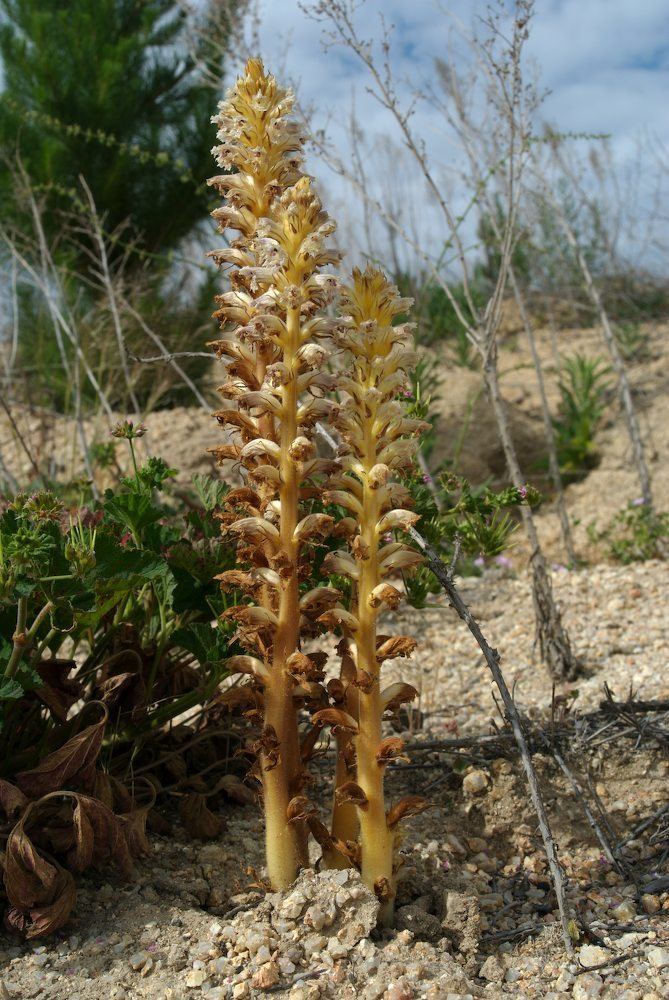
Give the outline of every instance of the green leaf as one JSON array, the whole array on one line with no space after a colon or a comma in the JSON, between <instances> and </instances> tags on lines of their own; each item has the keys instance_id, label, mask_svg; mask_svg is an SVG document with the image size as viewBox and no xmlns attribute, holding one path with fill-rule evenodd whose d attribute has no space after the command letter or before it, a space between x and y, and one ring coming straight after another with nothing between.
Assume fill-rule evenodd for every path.
<instances>
[{"instance_id":1,"label":"green leaf","mask_svg":"<svg viewBox=\"0 0 669 1000\"><path fill-rule=\"evenodd\" d=\"M0 681L0 701L9 700L17 700L24 696L24 688L14 679L10 678L6 678Z\"/></svg>"},{"instance_id":2,"label":"green leaf","mask_svg":"<svg viewBox=\"0 0 669 1000\"><path fill-rule=\"evenodd\" d=\"M147 582L151 582L171 574L165 560L158 555L139 549L121 546L117 540L108 535L99 535L96 541L95 552L96 557L95 580L104 593L110 590L130 590Z\"/></svg>"},{"instance_id":3,"label":"green leaf","mask_svg":"<svg viewBox=\"0 0 669 1000\"><path fill-rule=\"evenodd\" d=\"M172 636L173 643L193 654L201 665L216 665L229 656L228 641L227 637L223 635L217 627L213 628L209 623L193 623L187 627L175 630Z\"/></svg>"},{"instance_id":4,"label":"green leaf","mask_svg":"<svg viewBox=\"0 0 669 1000\"><path fill-rule=\"evenodd\" d=\"M149 493L131 492L113 495L108 491L107 497L104 504L104 510L109 520L125 527L139 537L143 529L157 522L164 514L163 509L155 505Z\"/></svg>"},{"instance_id":5,"label":"green leaf","mask_svg":"<svg viewBox=\"0 0 669 1000\"><path fill-rule=\"evenodd\" d=\"M228 486L220 480L204 474L194 474L192 478L193 486L197 495L206 511L211 512L222 506L225 496L228 491Z\"/></svg>"}]
</instances>

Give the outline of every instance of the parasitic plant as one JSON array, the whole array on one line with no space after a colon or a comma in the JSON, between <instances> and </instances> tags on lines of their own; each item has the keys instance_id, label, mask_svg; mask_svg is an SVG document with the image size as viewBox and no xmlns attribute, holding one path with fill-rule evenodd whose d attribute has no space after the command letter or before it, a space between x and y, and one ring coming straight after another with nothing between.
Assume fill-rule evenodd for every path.
<instances>
[{"instance_id":1,"label":"parasitic plant","mask_svg":"<svg viewBox=\"0 0 669 1000\"><path fill-rule=\"evenodd\" d=\"M377 618L384 607L396 608L402 593L389 581L419 563L422 557L395 538L419 519L409 510L410 496L398 477L412 465L415 448L414 437L428 425L407 415L408 374L415 362L410 324L392 325L408 304L379 270L369 267L363 272L354 270L352 284L341 292L342 317L336 339L350 361L350 368L338 378L337 387L346 396L331 420L342 437L339 472L330 479L324 499L348 510L349 550L328 553L322 568L352 581L349 608L339 605L323 613L321 622L342 632L342 678L328 686L336 707L316 712L314 721L332 725L338 741L338 761L331 845L325 844L325 863L337 864L337 852L360 866L364 882L375 891L381 902L380 923L391 924L396 890L398 821L424 808L424 800L410 796L386 812L384 767L403 752L402 739L382 736L382 717L416 696L415 688L400 682L381 687L381 666L384 660L411 654L416 641L408 637L380 635L377 630Z\"/></svg>"},{"instance_id":2,"label":"parasitic plant","mask_svg":"<svg viewBox=\"0 0 669 1000\"><path fill-rule=\"evenodd\" d=\"M330 531L334 519L314 509L319 478L331 470L332 463L317 456L312 439L314 424L329 414L331 378L324 370L326 352L321 342L329 336L333 322L320 314L337 283L320 270L340 257L324 245L334 228L300 165L303 140L299 126L290 117L294 98L266 74L260 61L251 59L215 116L220 144L213 150L219 165L230 172L210 180L228 203L213 213L221 228L239 233L228 248L211 253L217 265L230 265L231 290L216 299L223 337L214 344L219 356L227 361L227 379L219 390L228 403L216 415L220 423L232 430L231 441L215 450L220 460L233 459L241 469L245 485L227 494L224 528L238 537L238 569L220 575L222 587L242 590L246 600L225 613L238 624L237 639L246 652L228 662L229 669L249 675L247 693L262 727L256 746L264 800L268 873L273 889L286 888L308 861L305 799L302 793L305 761L315 742L310 734L300 743L297 714L300 705L317 706L325 701L320 683L325 655L306 656L301 650L302 640L320 631L315 620L338 600L338 592L326 586L308 589L315 543Z\"/></svg>"}]
</instances>

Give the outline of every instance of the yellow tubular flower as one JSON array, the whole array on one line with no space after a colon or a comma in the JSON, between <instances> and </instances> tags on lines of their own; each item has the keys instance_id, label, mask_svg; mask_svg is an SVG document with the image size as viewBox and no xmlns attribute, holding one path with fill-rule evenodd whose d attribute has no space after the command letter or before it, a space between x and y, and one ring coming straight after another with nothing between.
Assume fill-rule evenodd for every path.
<instances>
[{"instance_id":1,"label":"yellow tubular flower","mask_svg":"<svg viewBox=\"0 0 669 1000\"><path fill-rule=\"evenodd\" d=\"M329 709L330 717L317 712L314 718L348 735L352 749L342 737L333 822L333 845L325 851L325 861L334 864L332 847L360 866L364 880L381 900L380 923L392 923L396 887L398 834L396 828L400 819L425 807L422 799L405 799L387 813L384 792L384 766L402 752L402 740L382 737L382 715L416 696L415 689L406 684L395 684L384 690L380 685L382 660L411 653L416 643L410 638L377 636L377 617L384 606L395 608L401 595L387 580L420 562L420 556L410 548L389 539L388 533L415 523L418 517L409 510L409 492L392 477L412 464L414 437L426 425L407 416L400 398L408 383L407 374L415 362L409 324L393 326L394 319L410 305L377 269L354 270L352 285L343 290L341 306L344 317L336 340L351 358L351 370L337 383L347 394L333 421L342 437L340 473L331 479L326 497L350 510L354 525L348 553L331 553L325 567L351 578L353 598L349 612L334 607L320 619L343 632L344 661L341 680L331 692L340 708ZM360 840L357 848L349 843L358 823ZM341 720L355 715L353 726ZM351 819L352 808L357 814L357 824Z\"/></svg>"},{"instance_id":2,"label":"yellow tubular flower","mask_svg":"<svg viewBox=\"0 0 669 1000\"><path fill-rule=\"evenodd\" d=\"M263 730L257 743L266 817L267 864L273 889L285 889L308 862L306 824L309 818L302 795L303 764L314 744L309 738L301 748L296 713L300 704L323 705L321 658L300 653L301 636L317 632L316 618L337 601L338 592L324 586L300 598L299 583L309 575L313 542L329 531L333 519L321 514L304 514L303 501L314 495L314 480L330 471L333 464L317 457L311 438L314 424L328 414L330 403L322 397L332 386L322 367L326 353L320 342L331 333L331 323L319 313L332 294L335 280L318 272L339 257L324 245L334 228L299 164L303 139L296 123L289 118L294 98L265 73L261 61L251 59L214 118L221 144L213 150L220 167L237 172L216 177L211 182L226 199L226 205L212 213L222 228L240 233L228 248L211 253L218 265L230 265L231 290L217 298L222 337L214 346L227 363L227 380L219 390L228 403L215 416L231 433L232 442L214 450L222 461L233 458L246 471L245 486L228 494L223 527L239 538L238 557L248 568L221 575L222 587L242 588L250 601L225 613L238 624L237 638L249 654L231 659L230 668L248 675L254 706L261 705Z\"/></svg>"}]
</instances>

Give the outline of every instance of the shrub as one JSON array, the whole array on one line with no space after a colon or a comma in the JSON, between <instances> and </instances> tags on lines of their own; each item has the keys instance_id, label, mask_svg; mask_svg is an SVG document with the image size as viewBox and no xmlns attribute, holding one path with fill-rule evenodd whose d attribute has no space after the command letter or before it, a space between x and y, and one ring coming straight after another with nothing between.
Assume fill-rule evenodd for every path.
<instances>
[{"instance_id":1,"label":"shrub","mask_svg":"<svg viewBox=\"0 0 669 1000\"><path fill-rule=\"evenodd\" d=\"M604 412L604 402L610 383L607 377L610 370L601 358L590 359L578 353L564 360L558 383L560 398L557 416L554 421L559 462L561 471L566 478L575 479L582 476L598 462L594 439Z\"/></svg>"},{"instance_id":2,"label":"shrub","mask_svg":"<svg viewBox=\"0 0 669 1000\"><path fill-rule=\"evenodd\" d=\"M651 559L666 558L669 551L669 513L665 512L658 513L644 504L643 498L632 501L616 515L605 529L599 530L592 524L587 531L594 542L606 542L610 557L624 564Z\"/></svg>"}]
</instances>

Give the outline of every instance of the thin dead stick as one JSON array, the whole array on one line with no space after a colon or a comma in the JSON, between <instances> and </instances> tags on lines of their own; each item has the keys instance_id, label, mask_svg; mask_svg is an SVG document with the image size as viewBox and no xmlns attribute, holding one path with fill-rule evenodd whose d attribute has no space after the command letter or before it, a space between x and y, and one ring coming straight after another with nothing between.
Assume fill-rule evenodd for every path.
<instances>
[{"instance_id":1,"label":"thin dead stick","mask_svg":"<svg viewBox=\"0 0 669 1000\"><path fill-rule=\"evenodd\" d=\"M547 751L551 754L570 784L575 795L579 802L589 824L601 846L605 857L609 863L617 869L620 874L625 874L624 866L617 859L605 833L601 828L590 807L582 787L555 746L551 744L545 732L540 729L540 733L544 741Z\"/></svg>"},{"instance_id":2,"label":"thin dead stick","mask_svg":"<svg viewBox=\"0 0 669 1000\"><path fill-rule=\"evenodd\" d=\"M536 813L558 905L565 948L569 955L573 954L573 944L569 927L570 920L566 896L566 879L560 864L545 807L522 727L521 719L500 667L500 657L498 651L490 646L469 609L462 600L449 570L426 540L411 526L408 532L424 553L431 569L447 594L458 615L466 624L480 648L499 691L520 752L529 787L531 797Z\"/></svg>"},{"instance_id":3,"label":"thin dead stick","mask_svg":"<svg viewBox=\"0 0 669 1000\"><path fill-rule=\"evenodd\" d=\"M185 351L162 354L150 357L141 357L134 354L126 347L126 352L129 358L137 363L148 364L162 362L167 363L177 358L206 358L216 360L216 356L213 352L191 351Z\"/></svg>"},{"instance_id":4,"label":"thin dead stick","mask_svg":"<svg viewBox=\"0 0 669 1000\"><path fill-rule=\"evenodd\" d=\"M42 474L22 434L15 421L11 412L4 399L0 397L0 404L3 408L15 434L31 465L38 479L43 479Z\"/></svg>"},{"instance_id":5,"label":"thin dead stick","mask_svg":"<svg viewBox=\"0 0 669 1000\"><path fill-rule=\"evenodd\" d=\"M80 174L79 181L84 190L89 205L92 233L98 248L100 269L99 276L107 296L118 348L119 356L127 392L137 418L141 417L141 407L133 386L133 382L127 361L125 339L115 291L112 279L104 236L93 195L84 176Z\"/></svg>"},{"instance_id":6,"label":"thin dead stick","mask_svg":"<svg viewBox=\"0 0 669 1000\"><path fill-rule=\"evenodd\" d=\"M174 358L178 356L185 356L186 352L170 355L164 343L158 334L149 327L141 313L134 309L127 300L123 300L125 307L136 320L144 331L163 353L158 359L170 364L191 391L203 409L210 413L212 408L192 380ZM206 357L210 355L205 353Z\"/></svg>"},{"instance_id":7,"label":"thin dead stick","mask_svg":"<svg viewBox=\"0 0 669 1000\"><path fill-rule=\"evenodd\" d=\"M548 450L549 470L555 491L556 504L563 543L568 563L575 567L577 561L564 496L562 477L560 472L556 440L545 385L542 367L532 326L513 266L509 267L509 281L526 335L534 365Z\"/></svg>"}]
</instances>

